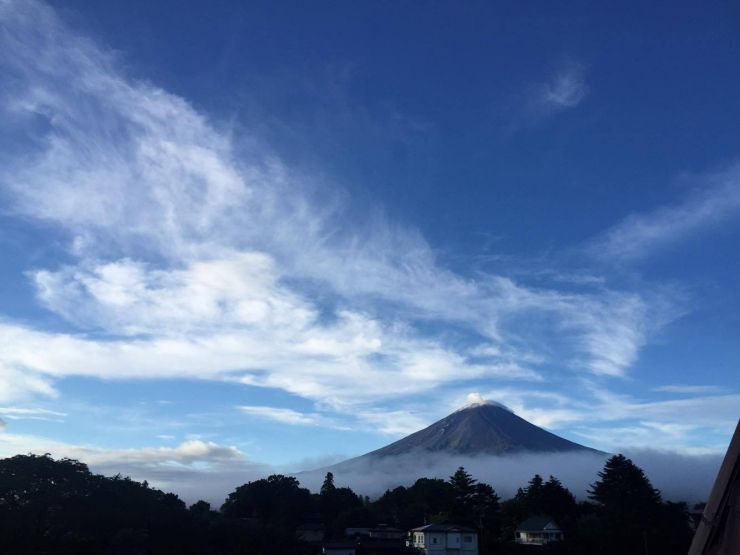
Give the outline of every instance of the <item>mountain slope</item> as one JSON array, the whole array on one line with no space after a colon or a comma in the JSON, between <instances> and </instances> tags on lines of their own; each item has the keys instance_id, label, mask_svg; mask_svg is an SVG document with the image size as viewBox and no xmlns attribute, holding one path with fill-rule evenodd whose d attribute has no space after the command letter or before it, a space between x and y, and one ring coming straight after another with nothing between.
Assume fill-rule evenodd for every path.
<instances>
[{"instance_id":1,"label":"mountain slope","mask_svg":"<svg viewBox=\"0 0 740 555\"><path fill-rule=\"evenodd\" d=\"M585 450L594 451L589 448L562 438L528 422L502 406L494 403L481 403L468 406L453 413L428 427L368 454L374 457L384 457L420 451L470 455L485 454L497 455L521 451L534 452L556 452Z\"/></svg>"},{"instance_id":2,"label":"mountain slope","mask_svg":"<svg viewBox=\"0 0 740 555\"><path fill-rule=\"evenodd\" d=\"M530 423L498 403L484 402L471 404L455 412L425 428L386 446L361 456L338 463L322 470L335 470L339 471L356 468L357 463L370 464L403 455L416 454L431 454L468 456L487 455L503 455L517 453L528 453L581 452L599 454L604 454L594 449L569 441Z\"/></svg>"}]
</instances>

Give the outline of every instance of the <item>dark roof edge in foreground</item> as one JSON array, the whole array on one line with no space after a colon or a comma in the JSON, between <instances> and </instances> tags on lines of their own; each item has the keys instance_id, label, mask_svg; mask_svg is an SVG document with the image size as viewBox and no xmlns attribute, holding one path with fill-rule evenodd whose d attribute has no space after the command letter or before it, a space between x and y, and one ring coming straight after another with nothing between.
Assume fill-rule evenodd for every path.
<instances>
[{"instance_id":1,"label":"dark roof edge in foreground","mask_svg":"<svg viewBox=\"0 0 740 555\"><path fill-rule=\"evenodd\" d=\"M740 553L740 534L736 533L732 536L733 524L730 519L740 519L738 513L730 514L729 509L733 488L740 488L740 420L739 420L708 500L698 527L693 539L688 555L702 555L710 553ZM740 529L740 522L733 523ZM724 533L720 538L719 533Z\"/></svg>"}]
</instances>

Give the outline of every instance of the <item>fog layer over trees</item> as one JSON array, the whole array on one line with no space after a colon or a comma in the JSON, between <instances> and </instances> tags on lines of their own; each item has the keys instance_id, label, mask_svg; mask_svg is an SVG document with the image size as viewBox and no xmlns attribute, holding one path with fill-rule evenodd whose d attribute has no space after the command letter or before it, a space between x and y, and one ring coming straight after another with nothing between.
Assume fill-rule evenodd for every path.
<instances>
[{"instance_id":1,"label":"fog layer over trees","mask_svg":"<svg viewBox=\"0 0 740 555\"><path fill-rule=\"evenodd\" d=\"M643 471L622 454L610 457L588 490L588 500L579 502L557 477L535 475L505 501L492 484L482 482L462 466L446 479L420 477L411 486L391 488L372 500L336 483L332 473L325 474L319 493L311 493L293 476L275 475L243 484L230 493L218 511L203 500L188 506L176 496L121 476L106 477L91 473L85 464L69 459L54 460L49 456L21 455L0 461L0 551L9 554L46 553L177 554L313 554L321 547L298 540L296 528L307 521L323 526L327 538L340 538L347 527L370 527L384 524L405 530L428 523L447 522L470 526L479 531L480 555L527 552L513 542L516 526L531 515L550 515L565 532L565 540L546 547L546 553L592 554L650 553L654 555L686 553L691 536L686 504L665 502Z\"/></svg>"},{"instance_id":2,"label":"fog layer over trees","mask_svg":"<svg viewBox=\"0 0 740 555\"><path fill-rule=\"evenodd\" d=\"M535 474L556 476L581 500L586 499L590 487L609 456L591 452L566 452L562 453L526 453L501 456L453 456L441 453L426 453L419 455L402 455L369 461L363 460L296 474L303 485L317 492L327 470L332 471L336 479L348 485L361 494L375 497L399 485L411 485L420 475L444 479L462 465L481 480L494 484L500 495L510 497ZM649 474L653 482L661 491L664 498L677 501L698 502L706 499L723 459L721 454L701 455L686 455L673 452L642 449L625 453Z\"/></svg>"}]
</instances>

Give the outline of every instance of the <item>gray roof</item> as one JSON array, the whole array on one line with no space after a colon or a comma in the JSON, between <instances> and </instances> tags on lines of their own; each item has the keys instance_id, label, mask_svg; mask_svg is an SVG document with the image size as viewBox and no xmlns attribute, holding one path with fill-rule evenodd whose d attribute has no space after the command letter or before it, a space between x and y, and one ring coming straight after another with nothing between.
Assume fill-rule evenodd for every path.
<instances>
[{"instance_id":1,"label":"gray roof","mask_svg":"<svg viewBox=\"0 0 740 555\"><path fill-rule=\"evenodd\" d=\"M555 521L550 517L546 515L530 517L518 525L517 531L523 531L527 532L534 531L542 531L547 525L551 523L559 529L559 527Z\"/></svg>"},{"instance_id":2,"label":"gray roof","mask_svg":"<svg viewBox=\"0 0 740 555\"><path fill-rule=\"evenodd\" d=\"M419 527L410 530L413 532L466 532L471 533L476 531L472 528L471 528L454 524L431 524Z\"/></svg>"}]
</instances>

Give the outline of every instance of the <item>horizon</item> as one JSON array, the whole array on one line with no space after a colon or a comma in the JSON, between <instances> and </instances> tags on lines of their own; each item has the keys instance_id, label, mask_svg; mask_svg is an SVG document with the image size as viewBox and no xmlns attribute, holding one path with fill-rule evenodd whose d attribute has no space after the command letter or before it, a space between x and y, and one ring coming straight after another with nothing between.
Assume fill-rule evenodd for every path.
<instances>
[{"instance_id":1,"label":"horizon","mask_svg":"<svg viewBox=\"0 0 740 555\"><path fill-rule=\"evenodd\" d=\"M0 96L0 458L30 452L79 459L98 473L123 473L177 493L216 477L254 479L278 469L363 455L431 424L467 404L491 402L561 437L608 453L639 453L668 467L668 455L706 475L719 463L740 415L740 175L738 15L727 5L674 5L669 19L657 5L627 10L578 4L441 3L422 12L409 6L338 3L195 2L185 11L164 0L111 3L0 0Z\"/></svg>"}]
</instances>

